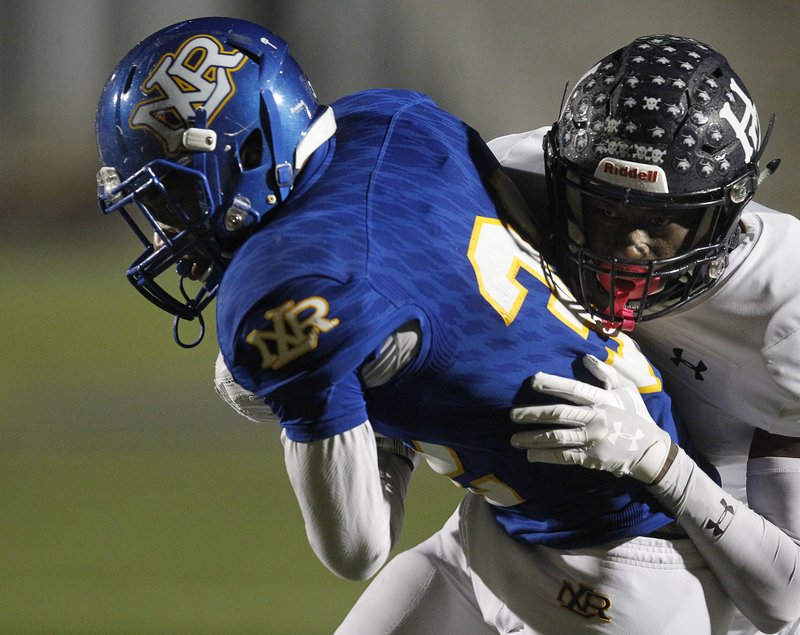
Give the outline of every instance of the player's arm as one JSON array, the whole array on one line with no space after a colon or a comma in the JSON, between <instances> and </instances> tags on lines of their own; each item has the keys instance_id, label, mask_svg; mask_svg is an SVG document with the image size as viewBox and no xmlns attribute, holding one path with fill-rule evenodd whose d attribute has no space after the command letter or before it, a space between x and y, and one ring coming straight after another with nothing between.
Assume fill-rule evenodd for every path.
<instances>
[{"instance_id":1,"label":"player's arm","mask_svg":"<svg viewBox=\"0 0 800 635\"><path fill-rule=\"evenodd\" d=\"M303 516L309 542L318 558L334 573L344 578L361 580L372 576L385 561L399 536L404 521L404 501L411 475L418 459L411 450L398 441L374 435L367 420L361 425L328 438L305 442L293 441L283 432L282 437L286 468ZM362 368L361 375L366 385L378 385L387 381L417 354L416 328L409 326L400 329L385 341L377 358ZM238 384L219 354L215 370L215 389L222 399L243 416L257 422L279 422L278 418L264 400Z\"/></svg>"},{"instance_id":2,"label":"player's arm","mask_svg":"<svg viewBox=\"0 0 800 635\"><path fill-rule=\"evenodd\" d=\"M374 575L387 559L400 533L404 517L404 500L413 468L412 460L375 438L370 424L367 420L361 425L331 437L311 442L295 442L282 433L287 472L302 513L309 542L317 557L335 574L346 579L364 580Z\"/></svg>"},{"instance_id":3,"label":"player's arm","mask_svg":"<svg viewBox=\"0 0 800 635\"><path fill-rule=\"evenodd\" d=\"M657 483L648 488L676 518L720 580L722 585L741 611L763 632L774 632L800 617L800 458L787 456L769 456L751 457L747 466L747 489L749 506L738 501L715 483L681 449L676 449L675 459ZM800 442L794 440L791 444L800 448Z\"/></svg>"},{"instance_id":4,"label":"player's arm","mask_svg":"<svg viewBox=\"0 0 800 635\"><path fill-rule=\"evenodd\" d=\"M748 496L753 495L752 508L739 502L720 487L680 448L670 440L649 416L640 397L613 369L596 361L586 363L587 368L605 384L602 388L564 378L538 374L534 381L534 389L575 403L512 409L512 419L518 423L557 423L556 428L545 430L527 430L513 435L512 444L527 450L529 460L553 463L568 463L634 477L648 485L648 489L674 517L694 543L739 609L762 631L774 632L800 616L800 459L787 456L753 456L748 464ZM784 443L784 452L796 451L800 444ZM764 440L761 451L772 451Z\"/></svg>"}]
</instances>

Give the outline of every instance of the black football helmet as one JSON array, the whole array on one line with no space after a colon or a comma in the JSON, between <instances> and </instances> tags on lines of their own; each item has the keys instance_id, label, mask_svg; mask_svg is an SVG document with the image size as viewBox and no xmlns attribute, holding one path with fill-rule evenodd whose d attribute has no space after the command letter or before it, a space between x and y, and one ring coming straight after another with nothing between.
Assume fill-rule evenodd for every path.
<instances>
[{"instance_id":1,"label":"black football helmet","mask_svg":"<svg viewBox=\"0 0 800 635\"><path fill-rule=\"evenodd\" d=\"M728 252L738 243L738 216L759 185L759 162L772 126L772 121L762 144L756 108L745 86L718 51L694 39L669 35L642 36L599 61L580 79L566 99L559 118L545 139L545 159L551 219L555 226L556 262L559 272L585 307L611 325L629 330L638 322L671 312L714 286L726 265ZM586 220L593 209L624 205L657 216L671 209L693 219L691 234L674 256L649 260L624 259L596 250ZM773 161L764 174L778 167Z\"/></svg>"}]
</instances>

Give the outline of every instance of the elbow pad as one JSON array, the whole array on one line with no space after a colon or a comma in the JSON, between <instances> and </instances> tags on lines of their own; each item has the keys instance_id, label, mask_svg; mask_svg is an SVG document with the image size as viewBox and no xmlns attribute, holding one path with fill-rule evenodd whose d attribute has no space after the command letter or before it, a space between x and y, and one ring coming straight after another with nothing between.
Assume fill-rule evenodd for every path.
<instances>
[{"instance_id":1,"label":"elbow pad","mask_svg":"<svg viewBox=\"0 0 800 635\"><path fill-rule=\"evenodd\" d=\"M215 362L215 391L221 399L241 415L256 423L272 423L279 424L279 419L263 399L239 385L234 378L225 364L220 352Z\"/></svg>"}]
</instances>

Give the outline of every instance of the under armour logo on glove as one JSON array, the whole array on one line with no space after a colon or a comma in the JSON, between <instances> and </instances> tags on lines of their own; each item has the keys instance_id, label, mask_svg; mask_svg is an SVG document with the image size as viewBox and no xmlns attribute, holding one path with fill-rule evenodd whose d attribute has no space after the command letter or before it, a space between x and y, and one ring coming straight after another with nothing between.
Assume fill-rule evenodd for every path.
<instances>
[{"instance_id":1,"label":"under armour logo on glove","mask_svg":"<svg viewBox=\"0 0 800 635\"><path fill-rule=\"evenodd\" d=\"M634 433L623 432L623 423L620 421L615 421L612 425L614 432L608 435L607 440L613 445L617 445L617 441L621 439L629 441L628 451L633 452L638 451L638 441L642 439L645 435L641 429L637 429Z\"/></svg>"},{"instance_id":2,"label":"under armour logo on glove","mask_svg":"<svg viewBox=\"0 0 800 635\"><path fill-rule=\"evenodd\" d=\"M644 483L652 483L660 472L667 458L672 442L670 435L658 426L651 417L635 384L608 365L591 355L583 357L584 366L603 383L603 388L568 378L537 372L532 383L535 391L569 402L543 406L524 406L511 409L510 416L515 424L534 424L541 427L517 432L511 436L511 446L526 450L528 461L580 466L604 471L619 476L628 475Z\"/></svg>"},{"instance_id":3,"label":"under armour logo on glove","mask_svg":"<svg viewBox=\"0 0 800 635\"><path fill-rule=\"evenodd\" d=\"M683 349L679 348L673 348L674 356L670 359L676 366L683 365L694 371L696 380L704 381L702 373L708 369L702 360L699 360L697 364L695 365L683 359Z\"/></svg>"},{"instance_id":4,"label":"under armour logo on glove","mask_svg":"<svg viewBox=\"0 0 800 635\"><path fill-rule=\"evenodd\" d=\"M716 522L708 520L705 526L706 529L711 529L714 537L718 537L725 533L725 532L732 521L735 514L735 508L723 498L719 501L722 506L722 510L720 515Z\"/></svg>"}]
</instances>

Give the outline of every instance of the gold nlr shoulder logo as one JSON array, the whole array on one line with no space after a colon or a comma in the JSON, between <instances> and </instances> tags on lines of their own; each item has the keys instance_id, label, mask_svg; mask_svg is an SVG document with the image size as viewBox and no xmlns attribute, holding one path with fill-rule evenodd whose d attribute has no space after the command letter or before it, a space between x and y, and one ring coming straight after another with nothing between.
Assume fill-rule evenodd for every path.
<instances>
[{"instance_id":1,"label":"gold nlr shoulder logo","mask_svg":"<svg viewBox=\"0 0 800 635\"><path fill-rule=\"evenodd\" d=\"M266 329L254 329L247 336L245 341L259 350L262 358L261 368L276 370L317 347L320 333L329 331L339 324L339 319L328 317L329 305L323 297L313 296L299 302L289 301L266 311L264 315L269 325Z\"/></svg>"},{"instance_id":2,"label":"gold nlr shoulder logo","mask_svg":"<svg viewBox=\"0 0 800 635\"><path fill-rule=\"evenodd\" d=\"M612 618L607 614L612 604L610 598L583 584L578 584L576 589L569 581L564 580L557 598L561 606L578 614L585 618L596 618L609 623Z\"/></svg>"},{"instance_id":3,"label":"gold nlr shoulder logo","mask_svg":"<svg viewBox=\"0 0 800 635\"><path fill-rule=\"evenodd\" d=\"M141 90L148 96L136 105L129 119L131 129L144 129L161 141L168 153L176 153L179 147L180 136L174 133L185 128L196 109L202 107L207 113L207 124L211 123L235 93L236 89L232 74L244 67L248 57L240 51L226 51L217 39L209 35L197 35L183 42L175 52L164 55L143 83Z\"/></svg>"}]
</instances>

